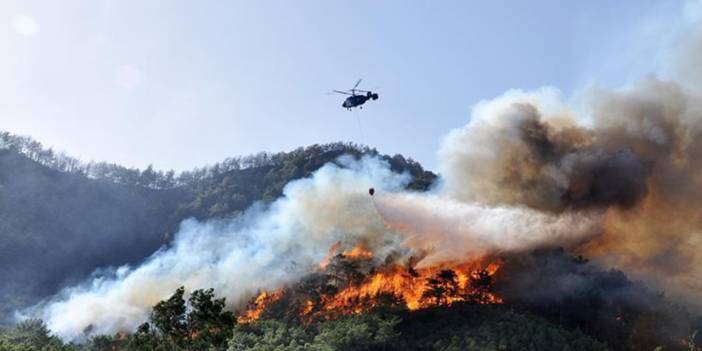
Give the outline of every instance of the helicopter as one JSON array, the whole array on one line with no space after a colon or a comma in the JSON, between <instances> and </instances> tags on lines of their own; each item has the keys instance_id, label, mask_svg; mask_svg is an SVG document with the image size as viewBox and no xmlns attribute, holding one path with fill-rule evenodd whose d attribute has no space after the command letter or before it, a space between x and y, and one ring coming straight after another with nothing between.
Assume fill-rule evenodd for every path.
<instances>
[{"instance_id":1,"label":"helicopter","mask_svg":"<svg viewBox=\"0 0 702 351\"><path fill-rule=\"evenodd\" d=\"M341 106L350 110L355 107L363 108L362 106L366 101L371 100L377 100L379 97L379 95L370 91L356 89L359 85L363 79L359 79L352 89L345 91L334 90L332 92L351 96L346 98ZM357 92L364 93L366 94L357 94Z\"/></svg>"}]
</instances>

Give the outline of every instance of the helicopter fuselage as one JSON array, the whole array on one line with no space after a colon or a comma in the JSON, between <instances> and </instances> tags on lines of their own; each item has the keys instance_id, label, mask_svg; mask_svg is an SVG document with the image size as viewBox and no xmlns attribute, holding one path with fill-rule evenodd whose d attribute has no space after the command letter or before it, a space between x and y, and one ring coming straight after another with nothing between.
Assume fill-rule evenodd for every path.
<instances>
[{"instance_id":1,"label":"helicopter fuselage","mask_svg":"<svg viewBox=\"0 0 702 351\"><path fill-rule=\"evenodd\" d=\"M335 90L331 91L340 94L349 95L342 104L342 108L343 107L349 110L355 107L363 108L361 106L369 100L376 100L379 98L379 94L364 90L356 89L362 80L360 78L355 85L350 89L345 91ZM358 95L358 92L363 93Z\"/></svg>"},{"instance_id":2,"label":"helicopter fuselage","mask_svg":"<svg viewBox=\"0 0 702 351\"><path fill-rule=\"evenodd\" d=\"M349 108L351 108L363 105L363 104L370 98L364 95L353 95L346 98L342 105L342 107Z\"/></svg>"}]
</instances>

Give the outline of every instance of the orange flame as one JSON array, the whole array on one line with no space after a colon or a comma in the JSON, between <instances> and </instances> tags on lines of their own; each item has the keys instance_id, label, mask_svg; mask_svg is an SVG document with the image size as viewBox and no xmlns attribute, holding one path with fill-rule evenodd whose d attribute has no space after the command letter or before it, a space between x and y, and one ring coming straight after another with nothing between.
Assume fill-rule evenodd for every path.
<instances>
[{"instance_id":1,"label":"orange flame","mask_svg":"<svg viewBox=\"0 0 702 351\"><path fill-rule=\"evenodd\" d=\"M495 261L486 263L482 259L464 263L448 264L418 269L406 268L396 264L388 264L374 270L359 283L347 285L350 282L340 282L344 287L334 294L322 296L319 301L306 300L298 311L299 315L312 319L327 313L340 314L360 313L381 303L384 297L392 297L395 301L403 304L411 311L441 305L446 305L463 301L481 304L500 304L503 300L492 292L493 277L500 268L502 263ZM336 243L330 248L329 252L319 265L319 271L329 268L332 259L337 258L358 261L370 261L374 254L361 243L337 255L341 244ZM261 293L249 304L249 308L237 319L241 323L246 323L258 319L268 304L279 299L284 293L283 289L270 293L265 291Z\"/></svg>"},{"instance_id":2,"label":"orange flame","mask_svg":"<svg viewBox=\"0 0 702 351\"><path fill-rule=\"evenodd\" d=\"M343 252L342 255L350 259L359 260L368 260L373 258L373 252L365 248L364 244L358 244L350 250Z\"/></svg>"},{"instance_id":3,"label":"orange flame","mask_svg":"<svg viewBox=\"0 0 702 351\"><path fill-rule=\"evenodd\" d=\"M332 258L335 256L337 251L341 245L341 244L342 243L338 242L333 245L332 245L327 254L322 260L319 265L319 269L322 270L326 268L329 264L330 263Z\"/></svg>"},{"instance_id":4,"label":"orange flame","mask_svg":"<svg viewBox=\"0 0 702 351\"><path fill-rule=\"evenodd\" d=\"M282 289L280 289L273 292L262 291L249 305L242 315L238 316L237 321L240 323L248 323L258 319L267 306L272 302L276 301L282 297L284 292Z\"/></svg>"},{"instance_id":5,"label":"orange flame","mask_svg":"<svg viewBox=\"0 0 702 351\"><path fill-rule=\"evenodd\" d=\"M501 303L501 299L489 291L482 291L478 288L471 285L481 270L471 270L464 267L435 267L420 269L412 273L399 266L394 266L388 271L376 273L359 286L349 286L323 302L325 310L339 310L339 312L347 312L358 313L377 304L377 297L384 295L393 296L402 300L408 309L415 310L434 306L438 304L449 304L461 301L471 301L482 304ZM449 269L455 273L455 277L451 287L455 292L445 294L445 298L437 300L431 299L429 291L431 287L428 281L443 269ZM492 277L499 268L499 264L491 263L484 271L488 277Z\"/></svg>"}]
</instances>

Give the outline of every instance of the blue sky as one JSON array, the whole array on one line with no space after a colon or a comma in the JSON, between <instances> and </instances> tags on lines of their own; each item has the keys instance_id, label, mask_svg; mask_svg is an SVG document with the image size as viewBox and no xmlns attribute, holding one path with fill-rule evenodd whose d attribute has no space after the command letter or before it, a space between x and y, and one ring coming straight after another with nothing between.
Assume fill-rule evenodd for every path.
<instances>
[{"instance_id":1,"label":"blue sky","mask_svg":"<svg viewBox=\"0 0 702 351\"><path fill-rule=\"evenodd\" d=\"M532 89L551 85L561 90L566 98L592 82L615 88L658 69L666 41L683 8L683 1L296 1L12 1L0 2L0 117L0 129L32 136L50 146L86 160L105 160L131 166L183 170L258 151L282 151L315 143L350 141L371 145L386 153L403 153L432 168L436 166L435 154L443 134L468 122L471 106L481 100L493 98L510 89ZM326 94L332 89L348 89L359 77L364 79L362 87L379 91L380 98L360 111L349 112L339 107L344 96Z\"/></svg>"}]
</instances>

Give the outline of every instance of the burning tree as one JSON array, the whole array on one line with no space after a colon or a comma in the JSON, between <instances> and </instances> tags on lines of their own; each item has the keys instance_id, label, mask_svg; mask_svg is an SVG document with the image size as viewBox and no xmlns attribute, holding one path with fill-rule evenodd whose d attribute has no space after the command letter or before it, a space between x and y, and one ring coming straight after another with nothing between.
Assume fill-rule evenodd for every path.
<instances>
[{"instance_id":1,"label":"burning tree","mask_svg":"<svg viewBox=\"0 0 702 351\"><path fill-rule=\"evenodd\" d=\"M495 298L493 283L493 276L486 270L485 269L472 272L469 278L469 285L470 289L466 289L464 297L466 301L479 304L484 304L493 303Z\"/></svg>"},{"instance_id":2,"label":"burning tree","mask_svg":"<svg viewBox=\"0 0 702 351\"><path fill-rule=\"evenodd\" d=\"M361 271L360 260L343 254L337 254L326 268L327 274L331 276L335 285L337 286L358 284L362 282L365 277Z\"/></svg>"},{"instance_id":3,"label":"burning tree","mask_svg":"<svg viewBox=\"0 0 702 351\"><path fill-rule=\"evenodd\" d=\"M456 272L450 269L443 269L434 276L427 279L426 282L426 290L422 293L421 300L438 306L443 305L447 305L455 301L460 299L459 288Z\"/></svg>"},{"instance_id":4,"label":"burning tree","mask_svg":"<svg viewBox=\"0 0 702 351\"><path fill-rule=\"evenodd\" d=\"M248 322L264 317L295 319L307 322L317 319L333 319L340 315L356 314L381 306L391 306L412 310L447 305L462 301L480 304L501 303L501 299L495 295L492 288L493 276L500 266L496 261L486 265L480 260L440 266L417 268L412 266L420 261L409 260L412 265L406 266L396 260L384 259L375 259L372 252L360 244L351 249L337 253L341 244L336 244L331 249L329 254L320 264L317 271L309 275L296 284L273 293L264 291L252 300L247 309L240 314L239 322Z\"/></svg>"}]
</instances>

